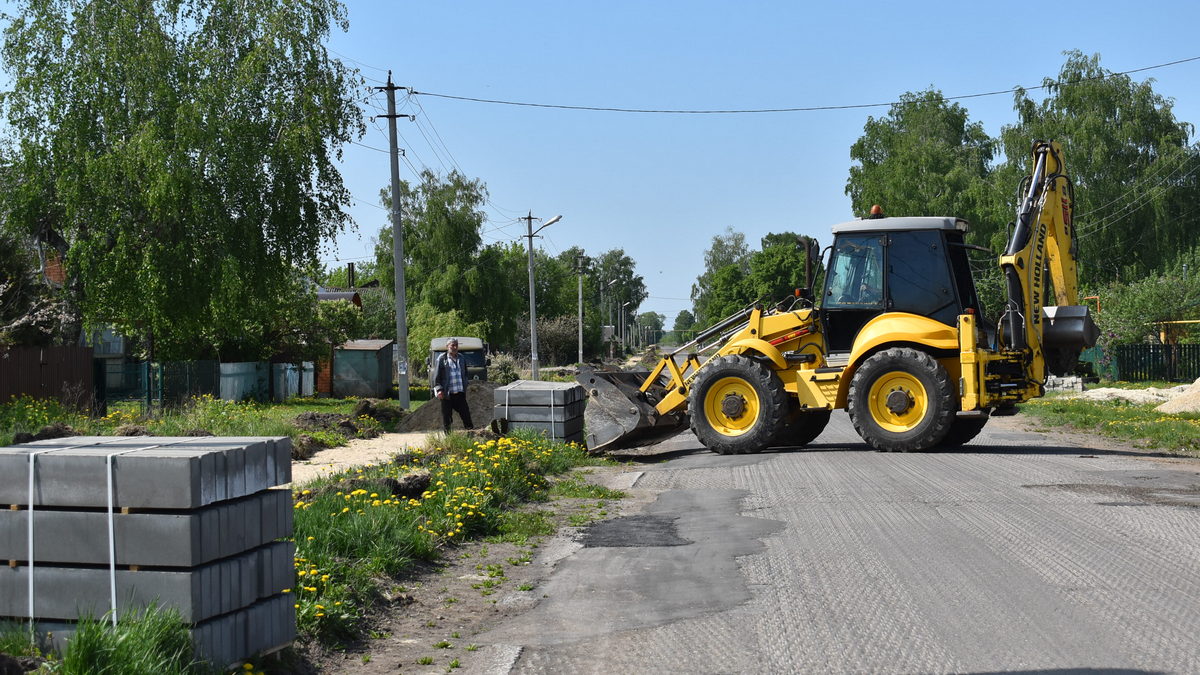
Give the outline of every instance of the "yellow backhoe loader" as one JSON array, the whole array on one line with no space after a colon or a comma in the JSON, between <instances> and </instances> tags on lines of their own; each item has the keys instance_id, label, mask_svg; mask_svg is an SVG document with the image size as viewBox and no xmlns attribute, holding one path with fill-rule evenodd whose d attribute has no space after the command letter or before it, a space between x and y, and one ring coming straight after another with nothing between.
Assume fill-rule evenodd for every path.
<instances>
[{"instance_id":1,"label":"yellow backhoe loader","mask_svg":"<svg viewBox=\"0 0 1200 675\"><path fill-rule=\"evenodd\" d=\"M600 452L681 430L687 423L706 448L721 454L757 452L772 445L793 446L809 443L823 431L833 409L846 409L857 432L871 446L882 451L917 451L961 445L979 434L991 414L1012 414L1015 405L1043 394L1046 375L1071 373L1081 350L1094 344L1099 333L1086 306L1079 305L1072 204L1073 190L1058 142L1037 141L1032 148L1032 173L1024 179L1012 236L999 262L1007 288L1007 304L995 325L984 320L968 262L967 221L951 217L872 217L835 226L819 307L805 301L767 308L757 305L724 320L665 357L649 372L625 374L584 369L577 378L590 393L585 415L589 449ZM703 362L699 355L716 350Z\"/></svg>"}]
</instances>

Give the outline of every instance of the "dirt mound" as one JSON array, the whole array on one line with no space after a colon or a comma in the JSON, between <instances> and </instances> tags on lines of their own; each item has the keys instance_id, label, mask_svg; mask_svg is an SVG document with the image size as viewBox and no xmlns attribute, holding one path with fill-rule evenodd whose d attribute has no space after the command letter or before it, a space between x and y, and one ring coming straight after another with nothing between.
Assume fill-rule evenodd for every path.
<instances>
[{"instance_id":1,"label":"dirt mound","mask_svg":"<svg viewBox=\"0 0 1200 675\"><path fill-rule=\"evenodd\" d=\"M360 426L350 416L336 413L325 413L309 411L299 414L293 421L293 425L302 430L311 432L316 431L331 431L349 438L361 437L366 438L378 436L380 432L364 425Z\"/></svg>"},{"instance_id":2,"label":"dirt mound","mask_svg":"<svg viewBox=\"0 0 1200 675\"><path fill-rule=\"evenodd\" d=\"M474 428L488 427L493 419L494 391L499 385L493 382L473 380L468 383L467 399ZM403 419L398 426L399 432L442 431L441 402L434 398ZM453 413L451 429L460 431L463 427L458 414Z\"/></svg>"},{"instance_id":3,"label":"dirt mound","mask_svg":"<svg viewBox=\"0 0 1200 675\"><path fill-rule=\"evenodd\" d=\"M15 445L35 441L62 438L81 435L80 433L64 423L60 422L56 422L42 427L35 434L31 434L24 432L15 433L11 444Z\"/></svg>"},{"instance_id":4,"label":"dirt mound","mask_svg":"<svg viewBox=\"0 0 1200 675\"><path fill-rule=\"evenodd\" d=\"M397 406L395 402L388 400L367 398L357 401L350 415L356 419L361 416L368 416L385 425L391 425L408 413Z\"/></svg>"},{"instance_id":5,"label":"dirt mound","mask_svg":"<svg viewBox=\"0 0 1200 675\"><path fill-rule=\"evenodd\" d=\"M1200 412L1200 378L1192 384L1182 388L1183 390L1161 405L1155 408L1156 411L1170 414L1179 413L1191 413Z\"/></svg>"}]
</instances>

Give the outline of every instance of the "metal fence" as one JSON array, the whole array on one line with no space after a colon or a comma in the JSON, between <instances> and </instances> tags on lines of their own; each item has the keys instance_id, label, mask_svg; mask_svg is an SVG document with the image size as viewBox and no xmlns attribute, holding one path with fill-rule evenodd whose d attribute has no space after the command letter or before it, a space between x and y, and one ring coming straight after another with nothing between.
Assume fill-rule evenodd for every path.
<instances>
[{"instance_id":1,"label":"metal fence","mask_svg":"<svg viewBox=\"0 0 1200 675\"><path fill-rule=\"evenodd\" d=\"M1200 344L1140 344L1138 345L1123 345L1115 347L1116 378L1127 381L1193 381L1200 377Z\"/></svg>"}]
</instances>

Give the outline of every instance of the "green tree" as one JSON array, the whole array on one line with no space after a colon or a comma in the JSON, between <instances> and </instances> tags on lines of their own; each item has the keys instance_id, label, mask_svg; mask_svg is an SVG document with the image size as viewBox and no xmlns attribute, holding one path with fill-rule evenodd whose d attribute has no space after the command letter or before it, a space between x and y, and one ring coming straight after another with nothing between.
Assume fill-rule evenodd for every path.
<instances>
[{"instance_id":1,"label":"green tree","mask_svg":"<svg viewBox=\"0 0 1200 675\"><path fill-rule=\"evenodd\" d=\"M724 234L714 236L710 246L704 253L704 271L692 286L691 294L697 322L706 326L719 320L748 303L743 282L749 271L750 251L745 241L745 235L727 226Z\"/></svg>"},{"instance_id":2,"label":"green tree","mask_svg":"<svg viewBox=\"0 0 1200 675\"><path fill-rule=\"evenodd\" d=\"M641 340L640 344L653 344L663 341L664 336L663 331L665 323L665 315L655 312L645 312L638 315L635 322L635 325L639 332L639 336Z\"/></svg>"},{"instance_id":3,"label":"green tree","mask_svg":"<svg viewBox=\"0 0 1200 675\"><path fill-rule=\"evenodd\" d=\"M1101 67L1099 56L1070 51L1056 78L1044 79L1045 99L1036 103L1025 90L1016 91L1014 106L1020 121L1002 129L1001 138L1006 162L996 170L997 193L1006 209L997 214L996 223L1008 222L1013 218L1017 180L1029 171L1029 152L1034 139L1053 139L1063 144L1066 167L1076 186L1074 218L1080 244L1081 276L1086 284L1137 279L1169 262L1178 252L1194 244L1200 216L1194 205L1200 200L1200 149L1188 142L1195 128L1174 118L1173 102L1153 91L1153 79L1139 82Z\"/></svg>"},{"instance_id":4,"label":"green tree","mask_svg":"<svg viewBox=\"0 0 1200 675\"><path fill-rule=\"evenodd\" d=\"M362 133L359 79L323 46L333 28L346 29L345 7L333 0L283 4L266 0L52 0L26 0L5 31L1 58L13 84L3 103L13 142L12 171L16 188L0 194L5 221L63 255L70 278L67 297L74 319L69 338L79 334L83 321L111 323L127 334L152 334L158 357L181 358L238 351L247 333L269 333L282 323L293 305L296 269L314 264L321 245L349 223L343 208L350 200L335 163L340 147Z\"/></svg>"},{"instance_id":5,"label":"green tree","mask_svg":"<svg viewBox=\"0 0 1200 675\"><path fill-rule=\"evenodd\" d=\"M636 273L636 263L621 249L611 249L595 257L589 276L595 293L594 300L603 318L603 324L618 326L622 304L629 303L625 310L628 316L634 316L638 307L648 296L643 277Z\"/></svg>"},{"instance_id":6,"label":"green tree","mask_svg":"<svg viewBox=\"0 0 1200 675\"><path fill-rule=\"evenodd\" d=\"M816 240L789 232L768 234L762 238L762 250L752 253L749 260L749 270L745 287L750 300L761 300L765 302L778 302L794 296L795 289L806 288L806 266L804 241L808 240L810 250L819 251L819 245ZM814 288L819 288L820 274L819 264L813 264Z\"/></svg>"},{"instance_id":7,"label":"green tree","mask_svg":"<svg viewBox=\"0 0 1200 675\"><path fill-rule=\"evenodd\" d=\"M454 336L473 337L486 335L487 325L482 322L470 322L457 310L442 310L425 303L417 303L407 307L408 327L408 349L410 366L418 376L424 376L428 374L431 339L438 337Z\"/></svg>"},{"instance_id":8,"label":"green tree","mask_svg":"<svg viewBox=\"0 0 1200 675\"><path fill-rule=\"evenodd\" d=\"M869 117L862 137L851 146L850 158L858 164L851 166L845 190L856 213L865 216L873 204L880 204L888 216L915 216L934 215L957 216L977 223L986 211L989 168L996 143L985 133L981 124L970 122L967 110L956 103L949 103L939 91L930 89L922 92L906 92L883 118Z\"/></svg>"},{"instance_id":9,"label":"green tree","mask_svg":"<svg viewBox=\"0 0 1200 675\"><path fill-rule=\"evenodd\" d=\"M688 310L684 309L677 314L673 323L672 329L666 340L673 343L683 344L694 338L694 327L696 323L694 315Z\"/></svg>"},{"instance_id":10,"label":"green tree","mask_svg":"<svg viewBox=\"0 0 1200 675\"><path fill-rule=\"evenodd\" d=\"M467 323L486 324L485 338L500 348L515 345L523 307L527 334L528 281L526 249L519 243L483 245L481 233L486 217L482 209L487 197L486 187L480 180L467 178L455 170L444 177L425 169L415 186L402 181L400 186L402 219L405 235L405 293L408 304L422 303L441 311L458 311ZM376 239L375 268L377 277L389 293L394 293L394 276L392 228L389 224L381 229ZM381 192L381 204L390 211L388 189Z\"/></svg>"}]
</instances>

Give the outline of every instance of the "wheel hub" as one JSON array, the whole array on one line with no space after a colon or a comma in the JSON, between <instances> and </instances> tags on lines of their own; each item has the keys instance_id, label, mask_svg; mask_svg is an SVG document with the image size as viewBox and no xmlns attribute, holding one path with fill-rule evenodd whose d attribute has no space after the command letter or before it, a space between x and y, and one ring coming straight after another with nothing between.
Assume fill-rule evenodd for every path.
<instances>
[{"instance_id":1,"label":"wheel hub","mask_svg":"<svg viewBox=\"0 0 1200 675\"><path fill-rule=\"evenodd\" d=\"M894 389L886 396L886 406L891 413L898 415L905 413L913 406L913 398L906 392L901 389Z\"/></svg>"},{"instance_id":2,"label":"wheel hub","mask_svg":"<svg viewBox=\"0 0 1200 675\"><path fill-rule=\"evenodd\" d=\"M746 400L740 395L731 393L724 397L721 404L721 410L723 415L730 419L738 419L745 413L746 407Z\"/></svg>"}]
</instances>

